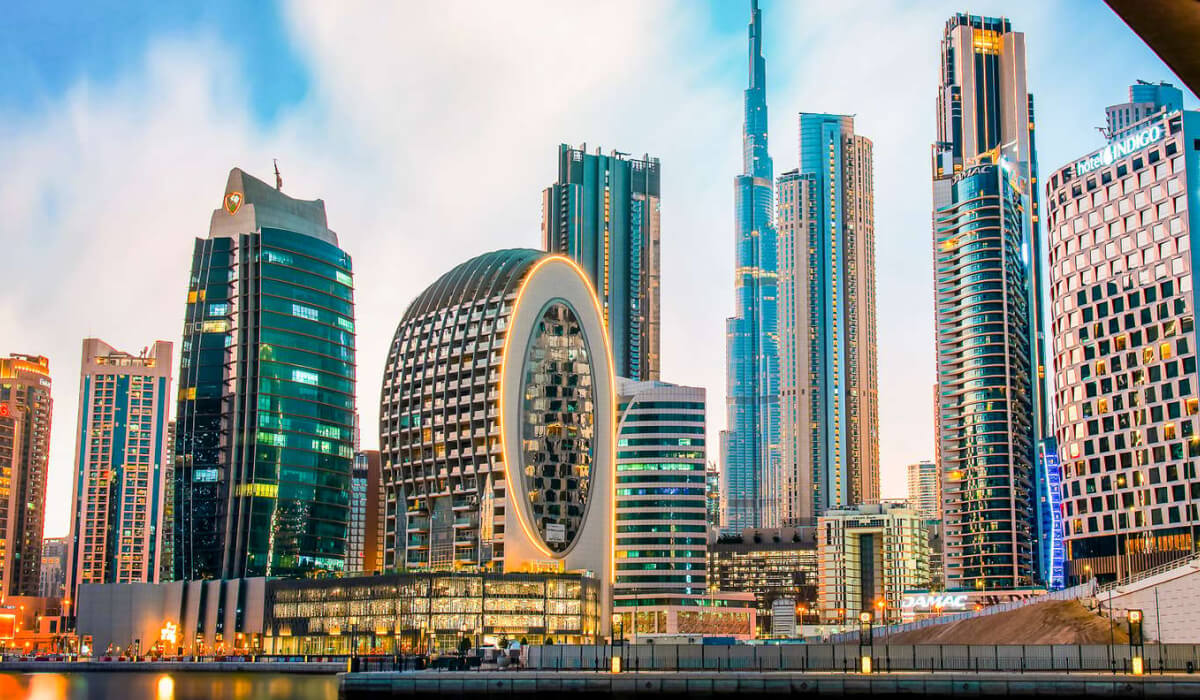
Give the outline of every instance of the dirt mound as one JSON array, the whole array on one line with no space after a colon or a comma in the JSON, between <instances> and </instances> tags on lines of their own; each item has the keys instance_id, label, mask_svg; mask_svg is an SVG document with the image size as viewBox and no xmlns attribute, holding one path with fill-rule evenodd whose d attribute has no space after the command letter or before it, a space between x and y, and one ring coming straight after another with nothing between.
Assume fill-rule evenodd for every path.
<instances>
[{"instance_id":1,"label":"dirt mound","mask_svg":"<svg viewBox=\"0 0 1200 700\"><path fill-rule=\"evenodd\" d=\"M1049 601L1006 612L977 617L889 636L892 644L1109 644L1111 639L1117 644L1128 644L1128 636L1119 620L1110 627L1109 619L1091 612L1078 601Z\"/></svg>"}]
</instances>

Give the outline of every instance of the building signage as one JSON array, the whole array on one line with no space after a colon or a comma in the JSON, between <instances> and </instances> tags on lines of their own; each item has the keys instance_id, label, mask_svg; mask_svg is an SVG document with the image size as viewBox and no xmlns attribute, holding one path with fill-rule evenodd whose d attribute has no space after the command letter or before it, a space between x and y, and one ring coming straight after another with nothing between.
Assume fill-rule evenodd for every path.
<instances>
[{"instance_id":1,"label":"building signage","mask_svg":"<svg viewBox=\"0 0 1200 700\"><path fill-rule=\"evenodd\" d=\"M230 215L236 214L240 207L243 201L243 196L241 192L236 191L232 191L225 196L224 203L224 207Z\"/></svg>"},{"instance_id":2,"label":"building signage","mask_svg":"<svg viewBox=\"0 0 1200 700\"><path fill-rule=\"evenodd\" d=\"M1096 169L1110 164L1118 158L1123 157L1163 139L1164 131L1161 125L1155 125L1120 140L1113 142L1097 153L1076 163L1075 168L1076 175L1083 175Z\"/></svg>"},{"instance_id":3,"label":"building signage","mask_svg":"<svg viewBox=\"0 0 1200 700\"><path fill-rule=\"evenodd\" d=\"M927 595L917 595L907 596L902 599L900 605L901 609L909 609L930 610L934 609L947 610L966 610L969 594L936 594L932 593Z\"/></svg>"},{"instance_id":4,"label":"building signage","mask_svg":"<svg viewBox=\"0 0 1200 700\"><path fill-rule=\"evenodd\" d=\"M7 417L11 416L11 411L10 407L8 403L0 403L0 417Z\"/></svg>"},{"instance_id":5,"label":"building signage","mask_svg":"<svg viewBox=\"0 0 1200 700\"><path fill-rule=\"evenodd\" d=\"M548 523L545 530L547 543L562 543L566 542L566 528L565 524L559 523Z\"/></svg>"},{"instance_id":6,"label":"building signage","mask_svg":"<svg viewBox=\"0 0 1200 700\"><path fill-rule=\"evenodd\" d=\"M1049 588L1056 590L1064 587L1065 549L1061 489L1061 471L1056 442L1050 440L1048 445L1043 445L1042 457L1046 483L1047 512L1049 516L1049 532L1045 533L1048 558L1048 569L1045 573L1046 582Z\"/></svg>"}]
</instances>

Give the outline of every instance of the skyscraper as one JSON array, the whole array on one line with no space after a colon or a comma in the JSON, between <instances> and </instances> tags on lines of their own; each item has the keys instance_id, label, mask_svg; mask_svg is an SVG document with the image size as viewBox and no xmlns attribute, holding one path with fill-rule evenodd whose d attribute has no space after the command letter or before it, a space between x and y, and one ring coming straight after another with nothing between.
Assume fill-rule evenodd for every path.
<instances>
[{"instance_id":1,"label":"skyscraper","mask_svg":"<svg viewBox=\"0 0 1200 700\"><path fill-rule=\"evenodd\" d=\"M873 173L872 143L855 133L852 116L804 113L800 115L800 168L782 175L777 182L779 257L780 412L782 417L782 519L787 525L810 524L823 510L847 507L879 499L878 408L876 347Z\"/></svg>"},{"instance_id":2,"label":"skyscraper","mask_svg":"<svg viewBox=\"0 0 1200 700\"><path fill-rule=\"evenodd\" d=\"M1200 499L1200 377L1197 373L1196 295L1197 231L1200 227L1200 150L1200 111L1150 108L1140 120L1127 123L1098 149L1057 167L1048 178L1047 200L1056 426L1061 467L1064 534L1069 580L1114 580L1195 553ZM1150 87L1165 91L1175 90L1167 85Z\"/></svg>"},{"instance_id":3,"label":"skyscraper","mask_svg":"<svg viewBox=\"0 0 1200 700\"><path fill-rule=\"evenodd\" d=\"M727 428L722 435L722 462L726 516L723 525L724 532L737 533L747 527L771 527L778 523L781 509L780 480L779 358L777 324L777 245L773 211L773 168L767 145L767 108L765 92L765 62L762 55L762 25L757 0L752 0L749 30L749 84L744 93L745 115L743 134L743 173L735 178L735 315L726 321L727 363Z\"/></svg>"},{"instance_id":4,"label":"skyscraper","mask_svg":"<svg viewBox=\"0 0 1200 700\"><path fill-rule=\"evenodd\" d=\"M0 541L0 595L37 596L40 585L40 568L52 410L51 383L47 357L14 354L0 359Z\"/></svg>"},{"instance_id":5,"label":"skyscraper","mask_svg":"<svg viewBox=\"0 0 1200 700\"><path fill-rule=\"evenodd\" d=\"M381 473L380 455L377 449L356 452L350 497L350 520L347 539L347 571L372 573L382 571L382 551L383 547L382 506L384 495Z\"/></svg>"},{"instance_id":6,"label":"skyscraper","mask_svg":"<svg viewBox=\"0 0 1200 700\"><path fill-rule=\"evenodd\" d=\"M386 498L384 566L389 569L522 571L569 568L587 570L600 579L602 627L611 627L611 604L616 395L611 356L599 303L585 271L568 258L529 249L509 249L482 254L452 268L415 298L402 316L389 349L381 390L380 449Z\"/></svg>"},{"instance_id":7,"label":"skyscraper","mask_svg":"<svg viewBox=\"0 0 1200 700\"><path fill-rule=\"evenodd\" d=\"M1024 35L1013 31L1008 20L959 13L947 21L941 45L940 81L937 104L937 139L932 148L934 220L933 231L937 352L939 446L945 505L946 587L1002 588L1032 584L1038 575L1034 550L1039 546L1038 481L1037 450L1046 430L1041 301L1043 247L1039 233L1033 99L1026 89Z\"/></svg>"},{"instance_id":8,"label":"skyscraper","mask_svg":"<svg viewBox=\"0 0 1200 700\"><path fill-rule=\"evenodd\" d=\"M209 238L196 240L186 308L180 367L174 488L175 580L253 576L289 576L344 568L354 439L355 392L355 330L350 256L338 247L337 235L327 227L324 202L296 200L235 168L230 172L221 207L212 214Z\"/></svg>"},{"instance_id":9,"label":"skyscraper","mask_svg":"<svg viewBox=\"0 0 1200 700\"><path fill-rule=\"evenodd\" d=\"M660 164L657 158L630 159L627 154L614 151L609 156L586 153L586 144L576 149L562 143L559 148L557 181L543 192L542 236L544 250L568 256L582 266L597 292L611 338L617 375L639 380L657 380L660 374Z\"/></svg>"},{"instance_id":10,"label":"skyscraper","mask_svg":"<svg viewBox=\"0 0 1200 700\"><path fill-rule=\"evenodd\" d=\"M1112 105L1106 108L1107 138L1111 141L1117 141L1123 136L1137 129L1143 120L1161 112L1173 112L1183 109L1183 98L1181 90L1166 82L1155 83L1139 80L1129 87L1129 102Z\"/></svg>"},{"instance_id":11,"label":"skyscraper","mask_svg":"<svg viewBox=\"0 0 1200 700\"><path fill-rule=\"evenodd\" d=\"M909 508L919 513L924 520L940 519L940 486L936 464L927 460L907 465L907 498Z\"/></svg>"},{"instance_id":12,"label":"skyscraper","mask_svg":"<svg viewBox=\"0 0 1200 700\"><path fill-rule=\"evenodd\" d=\"M707 524L705 492L705 389L654 382L640 382L618 379L618 441L616 511L617 524L616 543L617 572L614 587L614 612L629 612L629 608L654 605L696 605L706 594L706 568Z\"/></svg>"},{"instance_id":13,"label":"skyscraper","mask_svg":"<svg viewBox=\"0 0 1200 700\"><path fill-rule=\"evenodd\" d=\"M96 338L83 339L75 469L66 573L66 596L75 599L77 585L96 583L136 583L159 582L163 549L163 506L168 448L168 420L171 383L172 343L161 341L137 355L121 352Z\"/></svg>"},{"instance_id":14,"label":"skyscraper","mask_svg":"<svg viewBox=\"0 0 1200 700\"><path fill-rule=\"evenodd\" d=\"M63 537L43 538L43 543L39 590L39 597L64 597L65 583L65 570L67 562L67 538Z\"/></svg>"}]
</instances>

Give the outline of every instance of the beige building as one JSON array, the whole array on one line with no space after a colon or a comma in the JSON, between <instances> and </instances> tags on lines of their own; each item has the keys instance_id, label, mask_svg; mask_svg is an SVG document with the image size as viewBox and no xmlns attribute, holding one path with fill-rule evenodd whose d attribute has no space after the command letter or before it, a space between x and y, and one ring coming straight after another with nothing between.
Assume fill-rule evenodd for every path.
<instances>
[{"instance_id":1,"label":"beige building","mask_svg":"<svg viewBox=\"0 0 1200 700\"><path fill-rule=\"evenodd\" d=\"M818 602L820 621L827 624L838 624L856 619L861 612L872 612L878 620L898 621L900 605L905 591L927 587L929 580L929 549L928 532L920 514L904 505L884 502L879 504L863 505L853 509L830 511L819 517L817 529L817 555L819 571Z\"/></svg>"},{"instance_id":2,"label":"beige building","mask_svg":"<svg viewBox=\"0 0 1200 700\"><path fill-rule=\"evenodd\" d=\"M800 113L800 167L777 178L778 282L781 446L781 525L811 525L820 512L879 499L877 342L876 338L873 143L855 132L852 115Z\"/></svg>"},{"instance_id":3,"label":"beige building","mask_svg":"<svg viewBox=\"0 0 1200 700\"><path fill-rule=\"evenodd\" d=\"M9 596L37 597L40 587L40 571L47 471L52 412L51 381L46 357L14 354L0 360L0 585L0 601Z\"/></svg>"},{"instance_id":4,"label":"beige building","mask_svg":"<svg viewBox=\"0 0 1200 700\"><path fill-rule=\"evenodd\" d=\"M163 551L165 484L171 451L167 444L173 356L171 342L159 341L135 355L117 350L97 338L83 340L75 474L66 576L66 595L74 599L77 586L84 583L138 583L159 581Z\"/></svg>"},{"instance_id":5,"label":"beige building","mask_svg":"<svg viewBox=\"0 0 1200 700\"><path fill-rule=\"evenodd\" d=\"M937 466L934 462L923 461L907 465L907 500L910 508L917 511L927 520L940 520L941 502L941 493L940 482Z\"/></svg>"}]
</instances>

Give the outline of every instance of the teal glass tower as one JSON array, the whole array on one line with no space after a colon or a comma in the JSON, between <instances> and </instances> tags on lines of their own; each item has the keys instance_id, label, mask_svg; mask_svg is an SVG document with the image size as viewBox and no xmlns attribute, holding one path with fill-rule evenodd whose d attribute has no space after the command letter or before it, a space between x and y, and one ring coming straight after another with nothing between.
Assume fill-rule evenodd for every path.
<instances>
[{"instance_id":1,"label":"teal glass tower","mask_svg":"<svg viewBox=\"0 0 1200 700\"><path fill-rule=\"evenodd\" d=\"M564 144L559 146L558 180L543 192L542 249L569 257L582 266L597 292L610 336L617 375L638 380L658 380L660 371L660 341L659 330L660 302L660 164L657 158L632 159L620 152L587 154L585 144L576 149Z\"/></svg>"},{"instance_id":2,"label":"teal glass tower","mask_svg":"<svg viewBox=\"0 0 1200 700\"><path fill-rule=\"evenodd\" d=\"M941 78L937 99L937 140L932 146L935 294L938 353L938 450L942 480L946 587L982 589L1021 587L1042 581L1037 552L1050 543L1037 510L1046 506L1048 482L1036 456L1049 435L1043 318L1045 242L1040 234L1040 205L1033 96L1027 90L1024 34L1014 30L1007 19L957 13L946 22L941 45Z\"/></svg>"},{"instance_id":3,"label":"teal glass tower","mask_svg":"<svg viewBox=\"0 0 1200 700\"><path fill-rule=\"evenodd\" d=\"M749 84L744 94L743 172L735 178L735 315L726 322L727 362L727 430L722 433L722 456L725 484L726 512L724 531L736 533L747 527L772 527L778 523L780 507L779 470L780 465L779 370L777 319L777 244L773 216L773 164L768 152L767 131L768 116L765 91L765 62L762 55L762 22L757 0L752 0L749 30Z\"/></svg>"},{"instance_id":4,"label":"teal glass tower","mask_svg":"<svg viewBox=\"0 0 1200 700\"><path fill-rule=\"evenodd\" d=\"M355 343L351 257L339 248L336 234L328 229L323 201L296 200L235 168L230 173L221 208L213 213L209 238L196 240L189 287L181 355L173 497L174 577L178 580L256 576L296 576L344 569L354 446L355 382Z\"/></svg>"}]
</instances>

